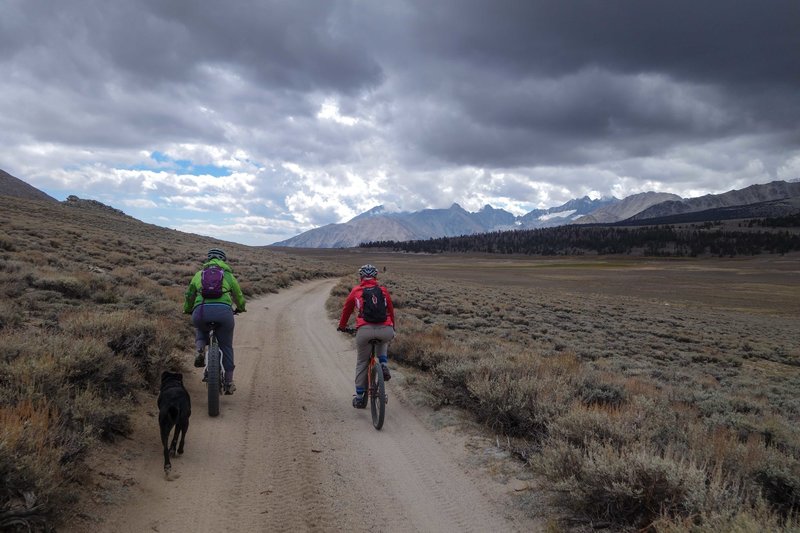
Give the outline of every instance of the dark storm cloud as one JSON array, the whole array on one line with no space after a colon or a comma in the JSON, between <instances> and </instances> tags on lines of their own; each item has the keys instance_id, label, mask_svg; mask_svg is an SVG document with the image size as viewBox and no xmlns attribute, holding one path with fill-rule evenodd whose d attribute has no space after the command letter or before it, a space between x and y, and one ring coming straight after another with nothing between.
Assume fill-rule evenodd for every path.
<instances>
[{"instance_id":1,"label":"dark storm cloud","mask_svg":"<svg viewBox=\"0 0 800 533\"><path fill-rule=\"evenodd\" d=\"M712 83L727 82L795 85L800 79L800 61L796 52L800 39L800 4L792 0L778 0L769 2L714 0L699 2L688 0L632 2L625 0L555 2L534 0L529 2L506 0L487 2L480 0L445 0L434 3L418 0L415 19L416 30L425 48L433 49L455 61L472 61L513 74L523 72L555 77L590 65L602 65L613 71L671 73L677 77Z\"/></svg>"},{"instance_id":2,"label":"dark storm cloud","mask_svg":"<svg viewBox=\"0 0 800 533\"><path fill-rule=\"evenodd\" d=\"M696 142L756 130L783 130L785 145L796 139L800 77L800 6L795 2L508 2L448 1L419 5L408 31L416 38L418 57L423 65L403 78L416 81L416 87L403 87L429 106L422 128L401 129L401 135L418 140L414 148L448 162L505 166L547 163L585 164L584 145L606 144L623 157L643 156L678 143Z\"/></svg>"}]
</instances>

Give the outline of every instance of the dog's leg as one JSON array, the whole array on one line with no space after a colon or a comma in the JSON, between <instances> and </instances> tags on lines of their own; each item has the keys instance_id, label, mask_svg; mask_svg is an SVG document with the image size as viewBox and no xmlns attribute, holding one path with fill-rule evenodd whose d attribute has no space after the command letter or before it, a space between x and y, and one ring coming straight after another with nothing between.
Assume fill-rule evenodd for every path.
<instances>
[{"instance_id":1,"label":"dog's leg","mask_svg":"<svg viewBox=\"0 0 800 533\"><path fill-rule=\"evenodd\" d=\"M179 445L177 450L178 454L184 454L184 446L185 442L186 434L188 430L189 422L188 416L186 416L180 424L180 428L181 436Z\"/></svg>"},{"instance_id":2,"label":"dog's leg","mask_svg":"<svg viewBox=\"0 0 800 533\"><path fill-rule=\"evenodd\" d=\"M175 433L174 431L173 437L170 448L170 451L174 457L176 454L177 443L179 430L179 423L180 409L174 406L170 406L168 415L169 419L169 427L171 431L174 427Z\"/></svg>"},{"instance_id":3,"label":"dog's leg","mask_svg":"<svg viewBox=\"0 0 800 533\"><path fill-rule=\"evenodd\" d=\"M170 451L173 456L177 455L176 454L177 443L178 441L180 430L178 426L179 425L175 425L175 430L173 434L173 438L170 447Z\"/></svg>"},{"instance_id":4,"label":"dog's leg","mask_svg":"<svg viewBox=\"0 0 800 533\"><path fill-rule=\"evenodd\" d=\"M169 474L171 467L170 456L170 452L168 447L168 443L170 428L166 424L162 423L160 427L161 427L161 439L163 448L164 462L164 468L165 474Z\"/></svg>"}]
</instances>

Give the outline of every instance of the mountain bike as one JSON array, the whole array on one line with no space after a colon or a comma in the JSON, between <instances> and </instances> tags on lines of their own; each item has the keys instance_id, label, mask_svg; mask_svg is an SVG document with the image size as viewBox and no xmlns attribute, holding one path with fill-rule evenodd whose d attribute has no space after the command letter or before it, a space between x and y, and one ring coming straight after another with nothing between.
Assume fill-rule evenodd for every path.
<instances>
[{"instance_id":1,"label":"mountain bike","mask_svg":"<svg viewBox=\"0 0 800 533\"><path fill-rule=\"evenodd\" d=\"M376 430L380 430L384 425L386 405L388 402L388 396L385 391L385 385L382 368L378 360L377 353L377 347L382 341L376 337L368 341L371 346L371 352L367 367L368 385L366 393L370 407L373 425ZM354 328L344 328L344 332L353 335L358 331Z\"/></svg>"}]
</instances>

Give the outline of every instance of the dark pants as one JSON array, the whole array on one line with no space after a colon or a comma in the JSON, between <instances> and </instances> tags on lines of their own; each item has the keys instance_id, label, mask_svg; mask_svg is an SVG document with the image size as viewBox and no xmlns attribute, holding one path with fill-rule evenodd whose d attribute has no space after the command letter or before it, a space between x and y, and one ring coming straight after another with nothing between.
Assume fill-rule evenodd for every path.
<instances>
[{"instance_id":1,"label":"dark pants","mask_svg":"<svg viewBox=\"0 0 800 533\"><path fill-rule=\"evenodd\" d=\"M231 306L224 304L201 304L196 307L192 314L192 320L195 327L195 335L196 347L199 352L208 344L209 323L216 322L215 334L223 355L222 364L225 371L225 379L227 383L233 380L234 362L233 337L235 324L233 311Z\"/></svg>"}]
</instances>

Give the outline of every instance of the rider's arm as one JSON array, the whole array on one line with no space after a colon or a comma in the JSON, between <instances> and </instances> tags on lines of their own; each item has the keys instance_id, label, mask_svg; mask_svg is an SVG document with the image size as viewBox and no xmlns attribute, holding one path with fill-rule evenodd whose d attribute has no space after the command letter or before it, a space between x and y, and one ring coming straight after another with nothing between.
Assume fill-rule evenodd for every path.
<instances>
[{"instance_id":1,"label":"rider's arm","mask_svg":"<svg viewBox=\"0 0 800 533\"><path fill-rule=\"evenodd\" d=\"M183 309L184 314L191 314L194 308L194 305L197 297L200 273L198 271L193 277L185 293Z\"/></svg>"},{"instance_id":2,"label":"rider's arm","mask_svg":"<svg viewBox=\"0 0 800 533\"><path fill-rule=\"evenodd\" d=\"M384 287L382 287L382 291L386 299L388 316L390 317L393 326L397 325L396 324L395 319L394 309L391 297L389 291Z\"/></svg>"},{"instance_id":3,"label":"rider's arm","mask_svg":"<svg viewBox=\"0 0 800 533\"><path fill-rule=\"evenodd\" d=\"M245 299L242 292L241 288L238 282L233 274L231 274L230 279L231 290L232 298L236 305L238 312L246 312L245 303Z\"/></svg>"},{"instance_id":4,"label":"rider's arm","mask_svg":"<svg viewBox=\"0 0 800 533\"><path fill-rule=\"evenodd\" d=\"M346 327L350 317L355 307L355 300L356 294L358 287L352 290L345 301L338 327L340 330Z\"/></svg>"}]
</instances>

